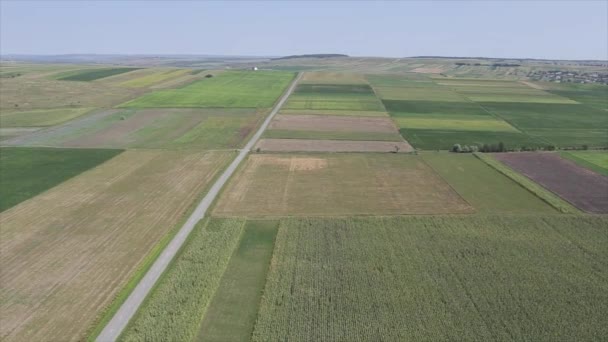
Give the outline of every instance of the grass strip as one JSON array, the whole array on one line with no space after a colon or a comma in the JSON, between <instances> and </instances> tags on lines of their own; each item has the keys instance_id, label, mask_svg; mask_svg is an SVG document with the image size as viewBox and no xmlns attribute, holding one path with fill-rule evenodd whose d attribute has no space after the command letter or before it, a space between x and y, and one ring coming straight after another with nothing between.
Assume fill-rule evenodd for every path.
<instances>
[{"instance_id":1,"label":"grass strip","mask_svg":"<svg viewBox=\"0 0 608 342\"><path fill-rule=\"evenodd\" d=\"M562 213L573 214L581 214L581 211L535 182L520 174L488 155L483 153L474 153L475 156L504 175L510 178L521 186L528 190L553 207Z\"/></svg>"}]
</instances>

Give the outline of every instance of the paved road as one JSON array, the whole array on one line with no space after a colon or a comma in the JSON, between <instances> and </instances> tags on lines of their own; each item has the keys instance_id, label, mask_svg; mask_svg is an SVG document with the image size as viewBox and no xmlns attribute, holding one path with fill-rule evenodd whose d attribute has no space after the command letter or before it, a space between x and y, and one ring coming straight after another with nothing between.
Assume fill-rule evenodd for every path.
<instances>
[{"instance_id":1,"label":"paved road","mask_svg":"<svg viewBox=\"0 0 608 342\"><path fill-rule=\"evenodd\" d=\"M270 122L286 101L288 97L293 91L301 75L298 75L276 105L255 134L214 184L173 239L167 246L120 308L98 336L97 341L104 342L115 341L124 329L154 285L185 241L187 237L196 225L204 216L207 210L225 184L249 152L268 126Z\"/></svg>"}]
</instances>

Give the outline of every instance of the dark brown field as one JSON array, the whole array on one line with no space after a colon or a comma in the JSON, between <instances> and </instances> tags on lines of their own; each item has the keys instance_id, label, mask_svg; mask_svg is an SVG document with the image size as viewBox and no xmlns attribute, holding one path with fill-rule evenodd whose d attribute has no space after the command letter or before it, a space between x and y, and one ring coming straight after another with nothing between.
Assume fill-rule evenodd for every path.
<instances>
[{"instance_id":1,"label":"dark brown field","mask_svg":"<svg viewBox=\"0 0 608 342\"><path fill-rule=\"evenodd\" d=\"M608 213L608 177L604 176L583 168L568 160L562 159L559 155L552 153L535 153L517 153L495 154L495 158L560 196L580 209L590 213L596 213L601 214Z\"/></svg>"}]
</instances>

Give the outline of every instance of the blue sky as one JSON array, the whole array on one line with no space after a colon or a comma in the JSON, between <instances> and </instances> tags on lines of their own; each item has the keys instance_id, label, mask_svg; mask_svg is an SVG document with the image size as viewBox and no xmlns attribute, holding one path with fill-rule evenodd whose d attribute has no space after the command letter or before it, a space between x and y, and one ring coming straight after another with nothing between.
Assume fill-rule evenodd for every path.
<instances>
[{"instance_id":1,"label":"blue sky","mask_svg":"<svg viewBox=\"0 0 608 342\"><path fill-rule=\"evenodd\" d=\"M343 53L356 56L380 56L397 57L421 55L548 58L559 59L608 59L608 1L544 1L530 2L500 1L369 2L359 1L317 2L313 1L293 2L268 1L264 2L132 1L30 1L0 0L0 54L57 54L80 53L117 54L197 54L267 56L312 53Z\"/></svg>"}]
</instances>

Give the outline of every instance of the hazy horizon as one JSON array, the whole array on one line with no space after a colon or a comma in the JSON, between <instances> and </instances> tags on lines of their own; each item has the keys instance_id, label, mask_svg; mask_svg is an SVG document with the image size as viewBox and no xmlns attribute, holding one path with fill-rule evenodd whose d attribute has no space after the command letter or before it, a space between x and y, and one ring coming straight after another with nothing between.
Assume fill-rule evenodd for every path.
<instances>
[{"instance_id":1,"label":"hazy horizon","mask_svg":"<svg viewBox=\"0 0 608 342\"><path fill-rule=\"evenodd\" d=\"M378 57L399 58L423 56L572 60L608 60L608 1L477 2L473 1L396 2L191 2L89 1L85 2L57 1L9 1L0 2L0 55L189 55L267 57L322 53L336 53L359 57Z\"/></svg>"}]
</instances>

